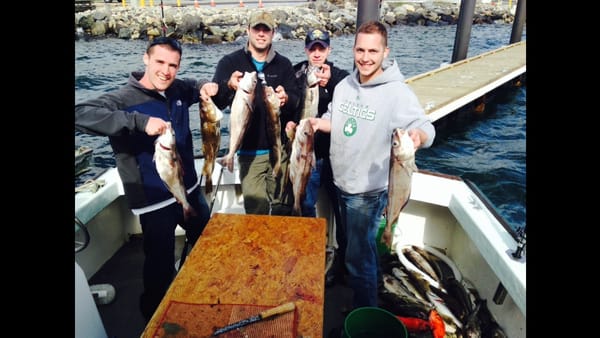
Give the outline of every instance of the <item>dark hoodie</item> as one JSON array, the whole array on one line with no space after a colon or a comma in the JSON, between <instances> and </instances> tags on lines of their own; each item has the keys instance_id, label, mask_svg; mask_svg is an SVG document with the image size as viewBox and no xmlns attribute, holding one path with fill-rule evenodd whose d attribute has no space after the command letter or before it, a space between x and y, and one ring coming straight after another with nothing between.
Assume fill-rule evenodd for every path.
<instances>
[{"instance_id":1,"label":"dark hoodie","mask_svg":"<svg viewBox=\"0 0 600 338\"><path fill-rule=\"evenodd\" d=\"M292 65L289 59L274 51L271 45L263 71L267 85L275 89L280 85L284 87L288 97L288 101L281 109L280 121L282 126L281 131L282 143L286 144L285 124L294 118L295 109L299 101L299 90L296 84ZM258 71L252 61L251 55L246 44L245 47L226 55L218 62L213 81L219 85L219 91L212 99L221 110L231 105L236 91L229 88L227 84L233 71L247 72ZM263 97L263 89L259 81L256 86L250 124L244 136L240 149L249 151L271 149L268 136L267 117L268 115Z\"/></svg>"},{"instance_id":2,"label":"dark hoodie","mask_svg":"<svg viewBox=\"0 0 600 338\"><path fill-rule=\"evenodd\" d=\"M332 62L326 61L325 63L329 65L331 70L331 77L324 88L319 85L319 95L318 112L316 117L320 117L327 111L327 107L333 96L336 85L347 76L349 75L349 72L334 66ZM302 109L302 105L304 101L306 93L306 75L305 71L308 66L308 59L294 65L294 69L301 95L294 120L297 124L299 120ZM314 149L316 158L319 159L329 157L330 138L330 134L317 131L314 137Z\"/></svg>"}]
</instances>

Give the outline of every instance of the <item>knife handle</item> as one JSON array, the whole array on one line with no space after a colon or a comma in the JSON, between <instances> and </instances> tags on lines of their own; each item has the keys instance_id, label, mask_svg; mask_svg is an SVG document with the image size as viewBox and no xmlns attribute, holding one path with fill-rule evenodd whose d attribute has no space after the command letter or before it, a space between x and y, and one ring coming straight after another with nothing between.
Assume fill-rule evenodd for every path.
<instances>
[{"instance_id":1,"label":"knife handle","mask_svg":"<svg viewBox=\"0 0 600 338\"><path fill-rule=\"evenodd\" d=\"M293 302L290 302L283 304L273 308L260 312L260 317L263 319L279 314L284 313L291 311L295 309L295 303Z\"/></svg>"}]
</instances>

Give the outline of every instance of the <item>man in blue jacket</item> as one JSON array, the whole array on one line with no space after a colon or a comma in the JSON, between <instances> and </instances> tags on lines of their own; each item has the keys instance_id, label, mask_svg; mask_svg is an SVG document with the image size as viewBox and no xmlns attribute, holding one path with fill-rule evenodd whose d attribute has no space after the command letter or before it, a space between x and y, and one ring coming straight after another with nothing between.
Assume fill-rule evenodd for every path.
<instances>
[{"instance_id":1,"label":"man in blue jacket","mask_svg":"<svg viewBox=\"0 0 600 338\"><path fill-rule=\"evenodd\" d=\"M272 146L269 141L267 121L268 114L267 107L263 98L263 84L272 87L280 101L280 119L282 144L286 144L287 140L284 129L285 124L294 118L294 112L299 100L299 92L290 60L273 49L272 40L275 33L275 22L270 13L263 11L258 11L251 14L247 30L248 42L244 47L225 56L218 62L213 79L219 86L218 93L212 99L221 110L231 105L240 80L245 72L258 72L259 82L255 89L254 97L249 125L244 135L240 148L237 152L245 211L248 214L266 214L287 215L291 214L291 201L281 201L282 189L288 162L288 154L282 149L280 174L276 177L273 176Z\"/></svg>"},{"instance_id":2,"label":"man in blue jacket","mask_svg":"<svg viewBox=\"0 0 600 338\"><path fill-rule=\"evenodd\" d=\"M166 37L158 37L150 42L143 57L145 72L132 72L126 85L115 91L103 94L96 98L75 105L75 127L80 132L108 137L116 159L117 168L124 188L126 198L133 213L139 215L143 236L143 246L145 257L143 272L144 289L140 299L140 308L147 323L165 294L175 274L175 229L178 224L186 230L186 239L191 248L198 239L210 217L207 203L200 189L200 182L194 166L192 134L189 125L189 106L199 102L201 89L205 100L216 92L217 85L206 80L176 79L180 64L182 49L179 41ZM167 128L167 121L171 124L176 136L176 145L183 169L183 183L188 194L187 199L196 215L184 219L183 209L162 181L153 162L155 140Z\"/></svg>"}]
</instances>

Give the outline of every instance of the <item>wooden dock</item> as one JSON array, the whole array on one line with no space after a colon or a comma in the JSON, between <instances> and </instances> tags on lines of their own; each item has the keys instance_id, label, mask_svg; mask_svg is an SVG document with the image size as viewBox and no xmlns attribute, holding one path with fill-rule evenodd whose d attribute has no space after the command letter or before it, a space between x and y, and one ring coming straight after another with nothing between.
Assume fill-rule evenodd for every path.
<instances>
[{"instance_id":1,"label":"wooden dock","mask_svg":"<svg viewBox=\"0 0 600 338\"><path fill-rule=\"evenodd\" d=\"M436 69L410 78L405 81L417 95L422 106L432 122L437 120L464 106L522 74L526 72L526 41L521 41Z\"/></svg>"}]
</instances>

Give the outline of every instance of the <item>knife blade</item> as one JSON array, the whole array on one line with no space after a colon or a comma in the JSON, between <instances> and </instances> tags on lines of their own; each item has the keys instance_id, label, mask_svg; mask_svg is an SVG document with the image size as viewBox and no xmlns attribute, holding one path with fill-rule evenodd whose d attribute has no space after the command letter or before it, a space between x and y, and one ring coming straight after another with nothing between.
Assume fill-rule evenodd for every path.
<instances>
[{"instance_id":1,"label":"knife blade","mask_svg":"<svg viewBox=\"0 0 600 338\"><path fill-rule=\"evenodd\" d=\"M224 333L262 320L276 315L285 313L291 311L295 309L295 302L288 302L273 308L265 310L261 312L257 315L249 317L245 319L239 321L217 329L213 332L212 336L217 336Z\"/></svg>"}]
</instances>

